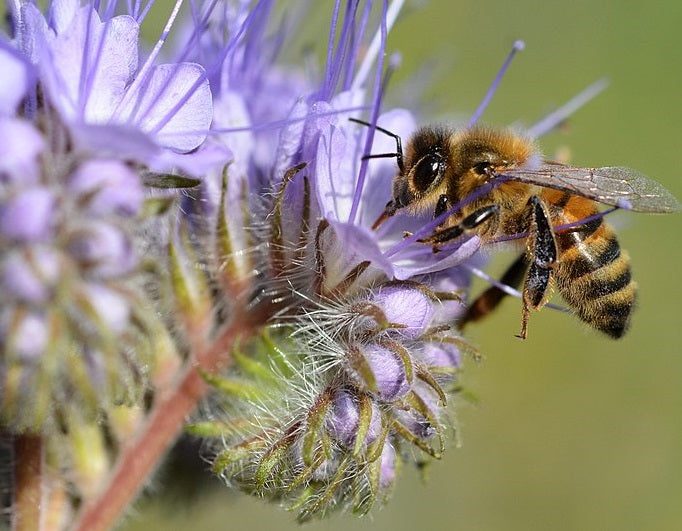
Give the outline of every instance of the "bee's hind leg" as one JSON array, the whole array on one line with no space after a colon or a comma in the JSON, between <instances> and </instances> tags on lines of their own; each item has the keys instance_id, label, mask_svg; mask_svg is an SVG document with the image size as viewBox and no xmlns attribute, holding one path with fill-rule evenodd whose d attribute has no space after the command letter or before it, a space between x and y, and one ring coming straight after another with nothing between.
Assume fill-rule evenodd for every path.
<instances>
[{"instance_id":1,"label":"bee's hind leg","mask_svg":"<svg viewBox=\"0 0 682 531\"><path fill-rule=\"evenodd\" d=\"M557 261L558 253L551 224L545 206L539 198L532 196L529 200L527 205L530 217L530 233L527 252L530 264L525 280L523 289L522 326L521 332L516 336L522 339L526 339L528 318L531 309L538 310L544 303L546 294L550 284L552 270Z\"/></svg>"}]
</instances>

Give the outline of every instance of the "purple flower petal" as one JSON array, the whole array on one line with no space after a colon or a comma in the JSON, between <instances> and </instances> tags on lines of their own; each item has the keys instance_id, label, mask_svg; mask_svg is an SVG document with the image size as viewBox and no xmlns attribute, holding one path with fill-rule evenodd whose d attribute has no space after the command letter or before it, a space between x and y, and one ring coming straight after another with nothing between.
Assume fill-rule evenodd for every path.
<instances>
[{"instance_id":1,"label":"purple flower petal","mask_svg":"<svg viewBox=\"0 0 682 531\"><path fill-rule=\"evenodd\" d=\"M234 162L231 166L230 171L236 178L241 179L248 173L250 163L254 153L254 132L250 130L252 122L243 97L239 94L229 91L224 91L214 105L214 112L213 125L216 130L245 128L245 131L220 133L214 138L223 144L235 154Z\"/></svg>"},{"instance_id":2,"label":"purple flower petal","mask_svg":"<svg viewBox=\"0 0 682 531\"><path fill-rule=\"evenodd\" d=\"M425 260L421 262L409 259L405 260L399 260L394 264L395 278L401 280L409 279L414 276L446 270L458 265L472 257L480 248L481 242L479 236L474 236L465 242L452 253L444 252L433 254L434 257L444 257L439 259Z\"/></svg>"},{"instance_id":3,"label":"purple flower petal","mask_svg":"<svg viewBox=\"0 0 682 531\"><path fill-rule=\"evenodd\" d=\"M277 149L275 155L273 171L273 175L283 175L287 169L294 164L295 157L301 148L301 140L304 133L306 121L304 118L308 116L310 112L308 104L304 101L297 101L288 113L287 120L291 121L279 132L279 140L275 142ZM260 134L257 138L257 145L255 151L256 162L262 167L267 168L270 161L263 160L265 156L270 151L265 147L268 142L273 143L272 135L262 136Z\"/></svg>"},{"instance_id":4,"label":"purple flower petal","mask_svg":"<svg viewBox=\"0 0 682 531\"><path fill-rule=\"evenodd\" d=\"M434 275L432 275L430 285L434 291L446 292L455 294L465 299L471 282L471 275L468 269L456 266L445 270ZM457 300L443 300L436 307L436 313L435 317L438 321L451 323L457 321L467 307L464 303ZM480 253L473 258L467 261L467 264L480 262Z\"/></svg>"},{"instance_id":5,"label":"purple flower petal","mask_svg":"<svg viewBox=\"0 0 682 531\"><path fill-rule=\"evenodd\" d=\"M167 150L162 151L159 155L150 161L150 169L161 172L168 171L172 169L179 169L197 178L203 178L212 171L220 170L234 159L234 153L231 149L224 145L213 141L209 139L198 148L190 153L179 153Z\"/></svg>"},{"instance_id":6,"label":"purple flower petal","mask_svg":"<svg viewBox=\"0 0 682 531\"><path fill-rule=\"evenodd\" d=\"M318 198L325 216L347 222L355 192L367 127L347 120L354 114L345 113L326 118L330 125L319 124L321 134L318 146L316 162L316 178ZM364 225L371 226L391 198L392 180L397 171L396 159L377 159L369 162L368 174L363 193L360 210ZM409 112L402 110L395 110L381 116L378 121L379 125L405 137L415 129L415 121ZM380 153L395 152L396 147L395 140L377 131L374 137L371 153ZM349 107L361 103L352 99L344 103ZM330 108L344 108L334 99L335 106ZM347 100L349 96L340 100Z\"/></svg>"},{"instance_id":7,"label":"purple flower petal","mask_svg":"<svg viewBox=\"0 0 682 531\"><path fill-rule=\"evenodd\" d=\"M49 19L54 29L59 33L68 29L80 6L80 0L53 0L50 2Z\"/></svg>"},{"instance_id":8,"label":"purple flower petal","mask_svg":"<svg viewBox=\"0 0 682 531\"><path fill-rule=\"evenodd\" d=\"M55 199L51 192L45 188L36 187L23 190L11 199L7 203L0 205L0 232L7 238L22 241L33 242L46 239L51 235L53 222L53 214Z\"/></svg>"},{"instance_id":9,"label":"purple flower petal","mask_svg":"<svg viewBox=\"0 0 682 531\"><path fill-rule=\"evenodd\" d=\"M38 65L41 79L52 102L67 122L97 124L131 124L151 135L162 146L185 152L196 148L205 138L211 122L212 112L211 94L203 67L193 63L168 64L155 66L141 73L142 78L134 80L138 64L138 51L139 25L132 17L125 15L115 16L102 23L97 11L91 6L84 6L73 13L73 4L69 2L54 7L53 12L55 18L53 28L49 28L37 7L30 5L22 7L22 18L26 27L23 45L32 62Z\"/></svg>"},{"instance_id":10,"label":"purple flower petal","mask_svg":"<svg viewBox=\"0 0 682 531\"><path fill-rule=\"evenodd\" d=\"M128 325L130 317L130 309L129 304L125 297L108 288L98 284L91 283L83 286L83 290L89 302L98 315L108 326L113 332L121 333Z\"/></svg>"},{"instance_id":11,"label":"purple flower petal","mask_svg":"<svg viewBox=\"0 0 682 531\"><path fill-rule=\"evenodd\" d=\"M161 150L151 137L133 126L125 124L98 124L74 123L70 127L77 147L84 151L93 153L100 157L121 158L125 160L150 160L158 156Z\"/></svg>"},{"instance_id":12,"label":"purple flower petal","mask_svg":"<svg viewBox=\"0 0 682 531\"><path fill-rule=\"evenodd\" d=\"M365 226L370 227L383 211L387 202L392 199L392 182L398 171L396 158L380 158L369 160L368 174L361 201L360 213L362 222ZM416 128L416 121L412 113L404 109L395 109L382 114L377 121L378 125L400 136L403 141L403 145ZM371 153L392 153L396 151L396 143L393 138L379 131L375 131ZM363 129L366 135L367 127L359 124L355 124L351 122L350 126ZM401 230L410 230L406 225Z\"/></svg>"},{"instance_id":13,"label":"purple flower petal","mask_svg":"<svg viewBox=\"0 0 682 531\"><path fill-rule=\"evenodd\" d=\"M308 123L314 125L308 130L307 135L319 135L316 157L315 170L316 177L315 183L318 200L324 217L330 220L348 221L354 195L361 157L360 144L364 132L356 127L348 127L353 123L348 121L350 114L330 115L332 110L361 106L363 102L363 93L358 91L339 94L331 104L318 103L313 109L318 115Z\"/></svg>"},{"instance_id":14,"label":"purple flower petal","mask_svg":"<svg viewBox=\"0 0 682 531\"><path fill-rule=\"evenodd\" d=\"M431 439L437 432L436 428L429 420L416 410L409 410L407 411L397 411L396 416L404 426L414 435L425 441ZM439 413L445 412L439 403L439 397L432 388L417 380L414 384L412 389L422 400L432 416L438 417Z\"/></svg>"},{"instance_id":15,"label":"purple flower petal","mask_svg":"<svg viewBox=\"0 0 682 531\"><path fill-rule=\"evenodd\" d=\"M24 316L14 331L12 337L8 338L9 342L13 347L19 358L24 362L38 362L46 347L47 347L48 329L44 316L33 313L29 313Z\"/></svg>"},{"instance_id":16,"label":"purple flower petal","mask_svg":"<svg viewBox=\"0 0 682 531\"><path fill-rule=\"evenodd\" d=\"M427 343L421 352L420 357L425 364L432 367L441 368L456 368L460 366L461 362L460 350L453 344L444 342L445 343Z\"/></svg>"},{"instance_id":17,"label":"purple flower petal","mask_svg":"<svg viewBox=\"0 0 682 531\"><path fill-rule=\"evenodd\" d=\"M372 266L384 272L389 278L393 278L393 265L383 254L378 246L373 233L364 227L342 222L330 221L330 226L333 230L329 231L330 237L326 239L325 256L327 271L327 276L340 276L348 272L348 269L365 260L371 261Z\"/></svg>"},{"instance_id":18,"label":"purple flower petal","mask_svg":"<svg viewBox=\"0 0 682 531\"><path fill-rule=\"evenodd\" d=\"M161 145L183 152L190 151L198 146L206 138L212 119L212 100L209 85L202 66L192 63L158 65L152 69L142 83L137 84L125 97L125 102L118 110L114 118L116 122L128 122L137 124L142 130L157 138Z\"/></svg>"},{"instance_id":19,"label":"purple flower petal","mask_svg":"<svg viewBox=\"0 0 682 531\"><path fill-rule=\"evenodd\" d=\"M84 6L76 12L67 28L59 32L50 44L44 49L38 65L52 101L68 121L83 121L91 123L104 123L110 120L122 98L137 68L137 49L139 26L133 18L125 15L114 17L103 23L98 14L91 6Z\"/></svg>"},{"instance_id":20,"label":"purple flower petal","mask_svg":"<svg viewBox=\"0 0 682 531\"><path fill-rule=\"evenodd\" d=\"M388 488L394 483L396 475L396 471L397 457L395 449L389 440L387 440L384 445L380 459L381 459L379 484L381 488Z\"/></svg>"},{"instance_id":21,"label":"purple flower petal","mask_svg":"<svg viewBox=\"0 0 682 531\"><path fill-rule=\"evenodd\" d=\"M20 44L20 49L28 58L32 64L37 65L42 57L45 55L48 44L55 36L48 26L47 22L37 5L33 3L25 3L21 5L20 16L23 27L20 35L22 40Z\"/></svg>"}]
</instances>

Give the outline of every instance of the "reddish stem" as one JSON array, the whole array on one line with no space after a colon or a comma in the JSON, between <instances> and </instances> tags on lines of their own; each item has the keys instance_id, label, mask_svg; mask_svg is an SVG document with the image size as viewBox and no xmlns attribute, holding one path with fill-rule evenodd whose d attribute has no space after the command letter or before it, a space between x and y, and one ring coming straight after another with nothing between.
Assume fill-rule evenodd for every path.
<instances>
[{"instance_id":1,"label":"reddish stem","mask_svg":"<svg viewBox=\"0 0 682 531\"><path fill-rule=\"evenodd\" d=\"M42 497L43 475L44 470L42 437L35 435L17 435L14 439L14 464L15 482L12 527L13 531L32 531L40 529L43 511Z\"/></svg>"},{"instance_id":2,"label":"reddish stem","mask_svg":"<svg viewBox=\"0 0 682 531\"><path fill-rule=\"evenodd\" d=\"M198 373L197 366L212 374L229 362L231 349L238 337L250 333L255 323L236 320L230 324L210 347L195 356L195 363L188 363L182 371L176 386L158 398L138 435L123 448L109 481L98 497L87 502L81 511L74 527L75 531L93 531L106 530L114 526L121 514L136 496L168 449L180 434L185 421L208 390L208 386Z\"/></svg>"}]
</instances>

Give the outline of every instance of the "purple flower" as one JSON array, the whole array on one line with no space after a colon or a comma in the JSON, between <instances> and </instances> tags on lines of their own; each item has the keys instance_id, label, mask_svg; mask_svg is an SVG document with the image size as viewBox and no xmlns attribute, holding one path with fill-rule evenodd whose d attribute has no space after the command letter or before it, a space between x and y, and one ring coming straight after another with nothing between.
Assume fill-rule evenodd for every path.
<instances>
[{"instance_id":1,"label":"purple flower","mask_svg":"<svg viewBox=\"0 0 682 531\"><path fill-rule=\"evenodd\" d=\"M52 434L69 407L83 423L91 422L121 403L121 399L142 400L159 341L167 348L168 332L153 302L158 293L145 291L152 285L142 264L153 269L161 257L164 244L150 237L152 223L159 234L169 233L172 218L156 218L150 204L172 204L172 193L151 195L142 178L179 167L191 171L202 166L223 167L230 157L227 149L202 150L213 117L212 98L205 67L181 59L157 65L164 36L143 63L138 61L139 24L136 18L71 0L53 0L44 15L35 3L15 3L10 10L14 34L0 42L0 65L6 81L0 83L0 237L0 409L6 430Z\"/></svg>"},{"instance_id":2,"label":"purple flower","mask_svg":"<svg viewBox=\"0 0 682 531\"><path fill-rule=\"evenodd\" d=\"M0 117L14 114L19 104L28 90L32 80L32 71L28 64L28 61L18 52L0 40L0 70L3 74L0 80Z\"/></svg>"},{"instance_id":3,"label":"purple flower","mask_svg":"<svg viewBox=\"0 0 682 531\"><path fill-rule=\"evenodd\" d=\"M268 38L268 19L272 2L259 2L252 11L221 12L220 23L231 30L226 35L203 34L201 53L221 63L221 76L210 77L216 103L211 142L223 143L235 156L226 170L209 172L199 193L184 201L196 242L223 242L217 261L207 257L208 269L219 269L218 282L223 288L227 315L241 311L236 301L245 296L256 315L270 315L264 327L276 348L253 338L244 346L259 369L240 363L223 376L227 381L250 382L249 398L236 404L217 390L215 398L227 414L219 415L221 425L231 427L217 446L214 468L230 483L297 507L301 520L355 503L361 513L386 496L394 481L400 457L410 445L437 458L441 453L447 417L444 386L452 383L458 362L450 344L461 341L451 325L462 306L455 299L467 289L468 273L454 270L478 250L477 238L437 254L421 243L404 243L404 230L416 231L428 218L397 216L376 231L371 228L389 198L396 160L362 161L363 153L395 151L395 141L371 130L350 120L368 109L383 127L407 136L416 128L410 112L399 109L380 114L384 48L382 28L376 28L375 43L367 33L370 8L350 9L338 23L338 40L331 38L328 61L322 79L306 79L296 69L284 69L273 61L286 35ZM363 45L370 51L360 63L358 50ZM198 225L198 214L217 220ZM395 13L381 13L384 21L394 18ZM281 363L269 364L275 353Z\"/></svg>"},{"instance_id":4,"label":"purple flower","mask_svg":"<svg viewBox=\"0 0 682 531\"><path fill-rule=\"evenodd\" d=\"M37 68L39 80L51 102L58 110L64 120L76 130L83 124L116 124L148 134L160 146L183 152L191 151L204 141L212 118L211 95L204 68L197 64L184 62L154 65L154 52L140 68L138 64L139 23L130 15L121 15L102 20L98 11L90 6L79 7L77 2L65 0L53 0L51 8L52 19L47 20L34 4L23 5L20 13L21 45Z\"/></svg>"}]
</instances>

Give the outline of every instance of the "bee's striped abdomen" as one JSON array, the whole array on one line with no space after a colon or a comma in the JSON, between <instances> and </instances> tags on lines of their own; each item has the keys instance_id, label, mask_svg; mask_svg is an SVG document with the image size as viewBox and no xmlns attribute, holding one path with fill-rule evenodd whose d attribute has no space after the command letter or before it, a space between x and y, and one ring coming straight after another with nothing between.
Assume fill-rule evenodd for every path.
<instances>
[{"instance_id":1,"label":"bee's striped abdomen","mask_svg":"<svg viewBox=\"0 0 682 531\"><path fill-rule=\"evenodd\" d=\"M631 278L629 254L621 250L613 230L600 217L568 232L558 233L556 239L559 250L559 259L554 274L559 292L581 319L590 325L614 338L620 338L627 330L636 296L636 285ZM562 209L555 220L556 225L567 224L590 216L599 212L591 200L578 196L565 194L562 205L553 205Z\"/></svg>"}]
</instances>

